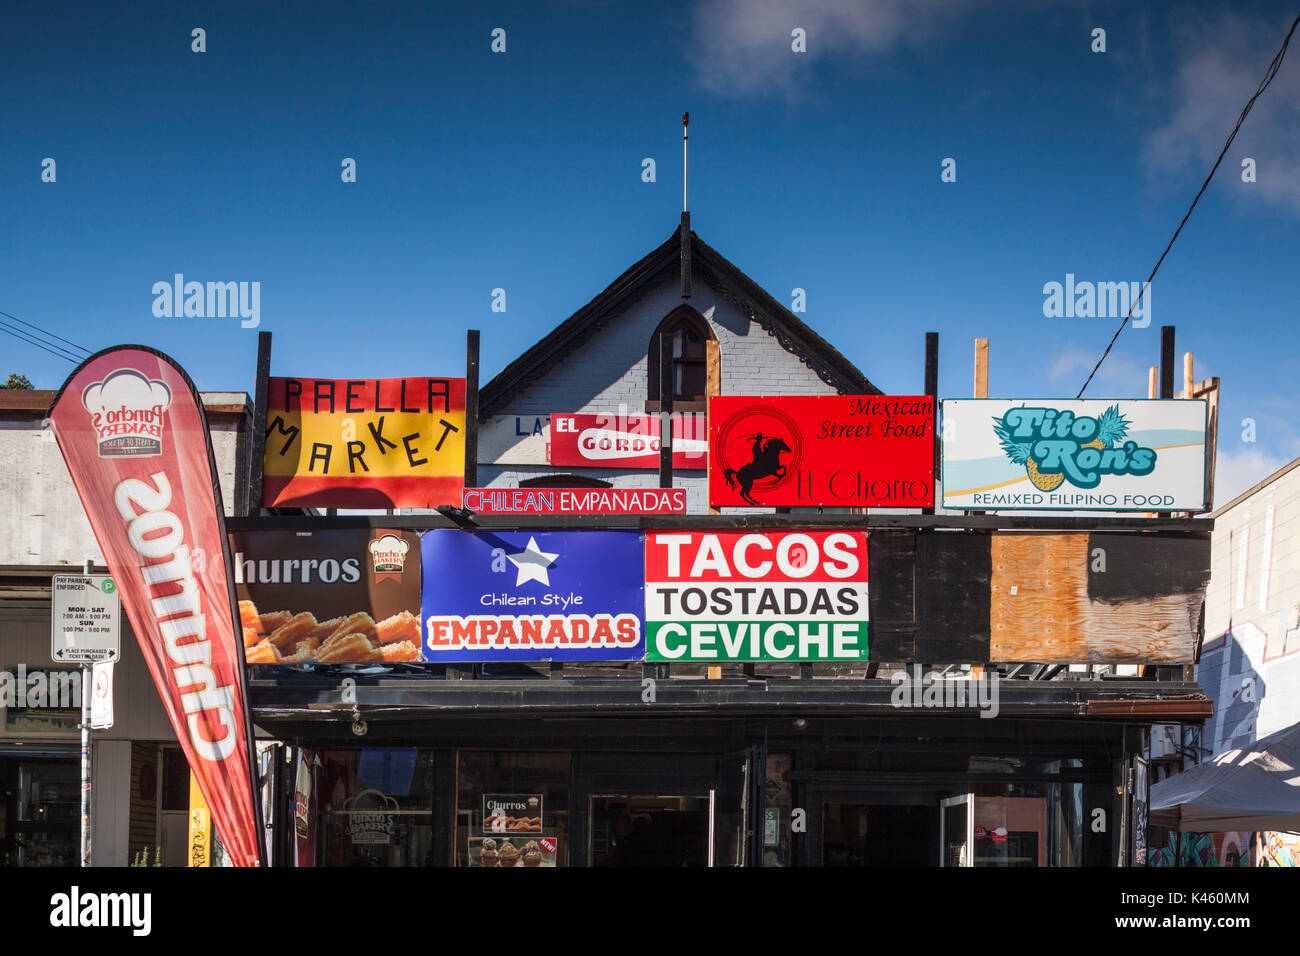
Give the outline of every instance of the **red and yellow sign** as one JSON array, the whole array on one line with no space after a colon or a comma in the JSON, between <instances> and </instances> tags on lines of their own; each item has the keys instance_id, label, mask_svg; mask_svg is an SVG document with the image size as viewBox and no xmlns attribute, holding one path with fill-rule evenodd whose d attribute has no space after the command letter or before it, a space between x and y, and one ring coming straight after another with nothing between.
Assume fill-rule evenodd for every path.
<instances>
[{"instance_id":1,"label":"red and yellow sign","mask_svg":"<svg viewBox=\"0 0 1300 956\"><path fill-rule=\"evenodd\" d=\"M413 377L407 378L349 380L270 378L264 459L263 500L264 507L301 507L388 508L460 505L463 487L465 443L465 379Z\"/></svg>"}]
</instances>

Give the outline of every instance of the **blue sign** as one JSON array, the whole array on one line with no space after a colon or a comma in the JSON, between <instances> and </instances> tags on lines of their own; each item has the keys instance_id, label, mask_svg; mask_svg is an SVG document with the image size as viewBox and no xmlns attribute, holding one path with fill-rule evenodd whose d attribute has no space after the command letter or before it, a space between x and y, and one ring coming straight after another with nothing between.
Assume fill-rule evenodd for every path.
<instances>
[{"instance_id":1,"label":"blue sign","mask_svg":"<svg viewBox=\"0 0 1300 956\"><path fill-rule=\"evenodd\" d=\"M638 531L594 531L512 532L437 530L422 535L422 622L423 660L434 662L641 660L644 656L644 547Z\"/></svg>"}]
</instances>

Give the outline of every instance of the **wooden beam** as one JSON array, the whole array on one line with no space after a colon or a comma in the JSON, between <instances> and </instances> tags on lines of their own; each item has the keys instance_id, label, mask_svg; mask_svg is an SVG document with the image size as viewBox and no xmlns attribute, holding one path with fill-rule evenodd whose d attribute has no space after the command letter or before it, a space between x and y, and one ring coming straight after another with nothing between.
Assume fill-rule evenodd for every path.
<instances>
[{"instance_id":1,"label":"wooden beam","mask_svg":"<svg viewBox=\"0 0 1300 956\"><path fill-rule=\"evenodd\" d=\"M979 399L986 399L988 395L988 362L989 358L987 338L976 338L975 345L974 387L973 397Z\"/></svg>"},{"instance_id":2,"label":"wooden beam","mask_svg":"<svg viewBox=\"0 0 1300 956\"><path fill-rule=\"evenodd\" d=\"M660 332L658 347L660 358L660 433L661 443L659 468L660 488L672 488L672 435L671 422L674 391L672 341L669 335Z\"/></svg>"},{"instance_id":3,"label":"wooden beam","mask_svg":"<svg viewBox=\"0 0 1300 956\"><path fill-rule=\"evenodd\" d=\"M925 338L924 394L935 397L934 444L934 490L937 504L939 499L940 471L940 451L938 427L938 358L939 336L938 332L927 332ZM930 515L935 513L935 507L921 508L922 513Z\"/></svg>"},{"instance_id":4,"label":"wooden beam","mask_svg":"<svg viewBox=\"0 0 1300 956\"><path fill-rule=\"evenodd\" d=\"M706 343L706 408L708 398L721 395L721 380L720 343L714 339L708 339ZM708 514L721 514L720 509L709 505ZM706 475L705 492L707 500L707 481L708 471L706 466ZM708 422L706 417L706 443Z\"/></svg>"},{"instance_id":5,"label":"wooden beam","mask_svg":"<svg viewBox=\"0 0 1300 956\"><path fill-rule=\"evenodd\" d=\"M261 330L258 334L258 349L252 433L249 454L249 489L246 501L247 515L251 517L259 516L262 508L265 443L267 426L272 332Z\"/></svg>"},{"instance_id":6,"label":"wooden beam","mask_svg":"<svg viewBox=\"0 0 1300 956\"><path fill-rule=\"evenodd\" d=\"M478 487L477 474L479 390L479 357L480 335L479 330L468 330L466 340L466 360L465 437L464 486L469 487ZM455 507L460 507L462 502L454 502Z\"/></svg>"}]
</instances>

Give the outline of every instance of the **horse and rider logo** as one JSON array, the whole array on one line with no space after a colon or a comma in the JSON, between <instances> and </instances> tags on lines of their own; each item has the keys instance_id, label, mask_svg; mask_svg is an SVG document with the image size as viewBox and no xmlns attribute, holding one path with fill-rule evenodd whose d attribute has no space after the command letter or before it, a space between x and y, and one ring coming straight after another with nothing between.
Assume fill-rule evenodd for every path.
<instances>
[{"instance_id":1,"label":"horse and rider logo","mask_svg":"<svg viewBox=\"0 0 1300 956\"><path fill-rule=\"evenodd\" d=\"M803 458L804 444L802 434L792 418L783 412L766 405L753 405L743 408L728 418L720 430L714 453L716 460L714 464L721 472L728 487L749 505L762 506L760 498L783 486L793 479Z\"/></svg>"}]
</instances>

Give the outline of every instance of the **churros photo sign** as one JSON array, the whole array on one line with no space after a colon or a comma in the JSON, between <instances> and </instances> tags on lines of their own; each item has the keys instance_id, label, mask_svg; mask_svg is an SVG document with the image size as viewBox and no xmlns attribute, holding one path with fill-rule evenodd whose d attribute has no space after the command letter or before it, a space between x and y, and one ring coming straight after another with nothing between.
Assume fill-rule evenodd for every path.
<instances>
[{"instance_id":1,"label":"churros photo sign","mask_svg":"<svg viewBox=\"0 0 1300 956\"><path fill-rule=\"evenodd\" d=\"M171 358L143 346L120 346L97 353L78 366L57 394L48 416L67 467L168 716L231 859L240 866L257 866L259 823L253 797L252 740L240 647L235 635L235 608L220 489L204 408L191 380Z\"/></svg>"},{"instance_id":2,"label":"churros photo sign","mask_svg":"<svg viewBox=\"0 0 1300 956\"><path fill-rule=\"evenodd\" d=\"M311 506L353 508L388 508L460 506L463 486L465 443L465 379L459 378L320 379L271 377L269 383L262 503L264 507Z\"/></svg>"},{"instance_id":3,"label":"churros photo sign","mask_svg":"<svg viewBox=\"0 0 1300 956\"><path fill-rule=\"evenodd\" d=\"M415 532L380 529L344 529L312 532L278 531L239 531L230 534L245 656L249 664L407 662L419 660L421 555L419 535Z\"/></svg>"}]
</instances>

